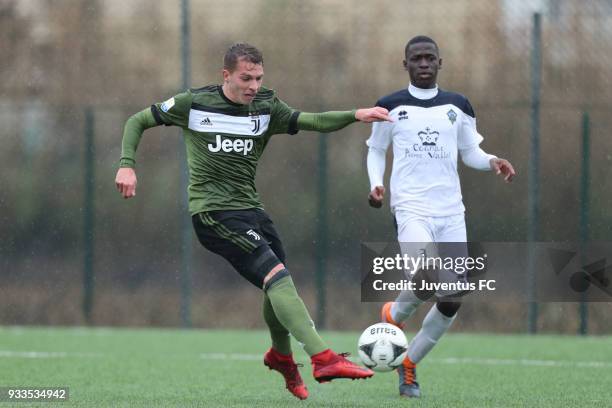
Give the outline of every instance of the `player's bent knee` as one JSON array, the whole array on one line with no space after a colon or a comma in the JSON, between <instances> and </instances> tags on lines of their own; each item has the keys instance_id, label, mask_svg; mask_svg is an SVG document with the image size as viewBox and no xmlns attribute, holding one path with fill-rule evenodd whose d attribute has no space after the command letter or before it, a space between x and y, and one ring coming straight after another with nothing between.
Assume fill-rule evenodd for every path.
<instances>
[{"instance_id":1,"label":"player's bent knee","mask_svg":"<svg viewBox=\"0 0 612 408\"><path fill-rule=\"evenodd\" d=\"M288 270L284 266L283 264L278 264L264 279L263 290L266 291L275 283L281 279L290 275Z\"/></svg>"},{"instance_id":2,"label":"player's bent knee","mask_svg":"<svg viewBox=\"0 0 612 408\"><path fill-rule=\"evenodd\" d=\"M461 301L439 300L436 305L438 310L444 315L447 317L452 317L456 314L459 309L461 305Z\"/></svg>"},{"instance_id":3,"label":"player's bent knee","mask_svg":"<svg viewBox=\"0 0 612 408\"><path fill-rule=\"evenodd\" d=\"M272 250L268 246L264 246L257 249L255 253L255 261L251 263L251 268L250 266L251 273L255 274L259 283L259 287L265 291L273 284L282 278L289 275L289 273L283 264Z\"/></svg>"},{"instance_id":4,"label":"player's bent knee","mask_svg":"<svg viewBox=\"0 0 612 408\"><path fill-rule=\"evenodd\" d=\"M284 264L280 263L275 266L265 275L263 283L264 283L264 286L275 276L285 268Z\"/></svg>"}]
</instances>

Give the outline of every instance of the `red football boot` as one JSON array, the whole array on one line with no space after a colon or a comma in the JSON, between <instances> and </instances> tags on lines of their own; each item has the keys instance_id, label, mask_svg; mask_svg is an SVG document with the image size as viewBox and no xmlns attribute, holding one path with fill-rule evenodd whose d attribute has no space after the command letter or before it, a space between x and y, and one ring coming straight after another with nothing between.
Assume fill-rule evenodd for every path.
<instances>
[{"instance_id":1,"label":"red football boot","mask_svg":"<svg viewBox=\"0 0 612 408\"><path fill-rule=\"evenodd\" d=\"M299 373L298 368L301 364L296 364L291 354L287 355L282 354L272 348L264 354L264 364L271 370L275 370L282 374L286 383L286 387L293 395L302 400L306 399L308 396L308 391Z\"/></svg>"},{"instance_id":2,"label":"red football boot","mask_svg":"<svg viewBox=\"0 0 612 408\"><path fill-rule=\"evenodd\" d=\"M313 375L316 381L320 383L328 382L337 378L364 379L374 376L374 372L369 369L357 365L346 359L347 353L336 354L330 348L311 357L313 369Z\"/></svg>"}]
</instances>

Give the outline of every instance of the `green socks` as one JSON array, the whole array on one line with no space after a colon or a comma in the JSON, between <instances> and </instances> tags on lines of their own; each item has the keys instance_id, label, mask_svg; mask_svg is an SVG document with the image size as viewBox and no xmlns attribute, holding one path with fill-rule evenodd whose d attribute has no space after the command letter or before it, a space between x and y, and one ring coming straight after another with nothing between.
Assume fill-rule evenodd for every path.
<instances>
[{"instance_id":1,"label":"green socks","mask_svg":"<svg viewBox=\"0 0 612 408\"><path fill-rule=\"evenodd\" d=\"M286 276L273 283L271 287L267 289L264 299L264 317L270 329L273 345L276 350L284 354L290 354L289 337L285 334L288 332L298 341L304 345L304 350L311 356L319 353L329 348L321 338L314 328L314 324L303 302L297 293L296 289L290 276ZM281 326L285 330L280 330ZM268 302L271 307L267 306Z\"/></svg>"},{"instance_id":2,"label":"green socks","mask_svg":"<svg viewBox=\"0 0 612 408\"><path fill-rule=\"evenodd\" d=\"M279 321L276 316L268 295L264 293L263 315L266 323L269 328L272 342L272 347L279 352L286 355L291 354L291 348L289 332Z\"/></svg>"}]
</instances>

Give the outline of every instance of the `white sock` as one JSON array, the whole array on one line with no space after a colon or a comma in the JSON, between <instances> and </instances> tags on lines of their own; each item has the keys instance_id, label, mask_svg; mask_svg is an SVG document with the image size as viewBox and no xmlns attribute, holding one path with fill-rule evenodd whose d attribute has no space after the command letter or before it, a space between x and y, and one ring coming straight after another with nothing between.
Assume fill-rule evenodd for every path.
<instances>
[{"instance_id":1,"label":"white sock","mask_svg":"<svg viewBox=\"0 0 612 408\"><path fill-rule=\"evenodd\" d=\"M439 311L436 304L434 304L424 319L421 330L417 334L412 340L409 345L408 352L408 356L412 362L416 364L422 360L431 350L437 343L440 338L448 329L457 316L456 314L452 317L447 317Z\"/></svg>"},{"instance_id":2,"label":"white sock","mask_svg":"<svg viewBox=\"0 0 612 408\"><path fill-rule=\"evenodd\" d=\"M409 290L403 290L400 294L396 299L392 305L391 310L391 316L395 322L400 323L408 319L414 312L423 301L416 296L413 291Z\"/></svg>"}]
</instances>

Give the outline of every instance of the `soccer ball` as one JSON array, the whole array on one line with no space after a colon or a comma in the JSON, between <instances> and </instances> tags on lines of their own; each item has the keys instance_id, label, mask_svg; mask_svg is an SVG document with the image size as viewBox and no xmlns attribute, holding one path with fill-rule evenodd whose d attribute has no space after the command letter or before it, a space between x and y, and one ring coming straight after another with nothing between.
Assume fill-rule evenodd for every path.
<instances>
[{"instance_id":1,"label":"soccer ball","mask_svg":"<svg viewBox=\"0 0 612 408\"><path fill-rule=\"evenodd\" d=\"M379 372L386 372L394 370L401 365L407 353L408 343L403 331L395 326L387 323L377 323L367 328L361 335L358 342L358 353L364 365L373 370Z\"/></svg>"}]
</instances>

